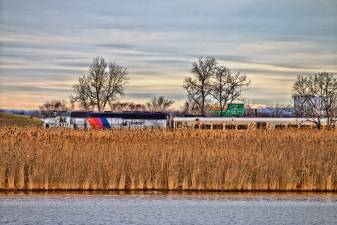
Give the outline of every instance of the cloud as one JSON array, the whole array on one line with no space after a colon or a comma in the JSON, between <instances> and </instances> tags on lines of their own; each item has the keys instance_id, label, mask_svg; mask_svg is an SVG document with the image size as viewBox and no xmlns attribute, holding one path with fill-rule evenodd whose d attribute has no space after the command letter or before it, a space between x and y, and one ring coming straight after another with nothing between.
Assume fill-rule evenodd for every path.
<instances>
[{"instance_id":1,"label":"cloud","mask_svg":"<svg viewBox=\"0 0 337 225\"><path fill-rule=\"evenodd\" d=\"M220 64L229 67L235 72L240 71L248 75L252 82L250 90L244 96L256 103L276 102L287 103L291 97L291 87L296 75L319 72L323 70L337 73L337 6L334 0L317 1L311 0L284 1L254 0L203 1L199 0L179 0L165 1L149 0L135 1L131 0L119 1L39 1L35 0L29 1L2 0L0 14L0 90L1 94L0 107L33 108L50 98L67 98L71 92L71 85L79 75L85 73L94 56L102 56L109 60L128 67L130 82L127 87L128 94L125 98L142 101L159 94L173 98L178 102L182 102L186 95L181 86L184 77L189 75L191 63L199 57L204 55L216 57Z\"/></svg>"}]
</instances>

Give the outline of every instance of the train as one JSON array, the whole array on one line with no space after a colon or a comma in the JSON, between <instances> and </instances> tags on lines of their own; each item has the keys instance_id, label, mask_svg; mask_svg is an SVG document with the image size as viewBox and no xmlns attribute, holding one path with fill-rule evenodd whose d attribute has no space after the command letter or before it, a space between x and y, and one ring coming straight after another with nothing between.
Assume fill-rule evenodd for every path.
<instances>
[{"instance_id":1,"label":"train","mask_svg":"<svg viewBox=\"0 0 337 225\"><path fill-rule=\"evenodd\" d=\"M220 129L227 130L234 129L238 130L253 129L265 129L300 128L315 128L314 119L306 118L274 118L242 117L215 117L193 116L185 116L181 117L175 116L170 116L170 114L163 112L97 112L71 111L71 112L59 112L55 118L47 118L43 120L43 126L47 128L54 127L63 127L77 129L100 129L123 128L168 128L179 129L183 128L190 129ZM322 128L327 125L327 119L321 119Z\"/></svg>"},{"instance_id":2,"label":"train","mask_svg":"<svg viewBox=\"0 0 337 225\"><path fill-rule=\"evenodd\" d=\"M43 126L47 128L52 127L64 127L78 129L87 129L91 128L95 129L124 128L166 128L169 124L169 114L162 112L123 112L119 113L115 112L91 112L73 111L71 112L62 112L57 114L55 118L47 118L43 120Z\"/></svg>"}]
</instances>

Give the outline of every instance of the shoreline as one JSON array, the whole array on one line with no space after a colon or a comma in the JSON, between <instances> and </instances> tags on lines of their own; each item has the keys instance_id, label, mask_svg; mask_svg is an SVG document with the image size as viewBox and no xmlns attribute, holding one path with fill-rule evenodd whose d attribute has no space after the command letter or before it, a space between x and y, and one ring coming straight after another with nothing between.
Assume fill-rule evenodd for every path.
<instances>
[{"instance_id":1,"label":"shoreline","mask_svg":"<svg viewBox=\"0 0 337 225\"><path fill-rule=\"evenodd\" d=\"M10 189L6 190L4 189L0 189L0 194L3 193L107 193L111 192L116 193L120 192L129 193L135 193L139 192L144 193L153 193L157 192L164 193L194 193L198 194L205 193L300 193L328 193L337 194L337 190L278 190L274 189L268 190L258 190L260 189L244 190L182 190L174 189L170 190L160 189L132 189L128 190L124 189L48 189L50 190L42 189L34 189L30 190L26 189L15 189L17 190Z\"/></svg>"},{"instance_id":2,"label":"shoreline","mask_svg":"<svg viewBox=\"0 0 337 225\"><path fill-rule=\"evenodd\" d=\"M316 197L325 196L333 198L337 201L337 191L330 192L320 191L175 191L141 190L119 191L114 190L88 191L79 191L69 190L65 191L63 190L61 191L0 191L0 197L13 196L55 196L110 196L142 196L146 197L157 196L166 196L189 197L196 197L201 196L218 197L249 198L263 197L278 198L292 198L301 197L299 198L308 197Z\"/></svg>"}]
</instances>

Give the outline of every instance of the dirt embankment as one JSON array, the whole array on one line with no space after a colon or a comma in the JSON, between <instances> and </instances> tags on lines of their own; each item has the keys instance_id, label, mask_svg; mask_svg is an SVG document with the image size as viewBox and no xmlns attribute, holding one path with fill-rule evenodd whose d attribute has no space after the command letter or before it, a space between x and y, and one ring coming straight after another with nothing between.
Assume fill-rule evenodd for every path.
<instances>
[{"instance_id":1,"label":"dirt embankment","mask_svg":"<svg viewBox=\"0 0 337 225\"><path fill-rule=\"evenodd\" d=\"M32 118L27 116L18 115L14 115L1 112L0 113L0 127L13 126L25 127L30 126L40 126L42 125L42 121L36 118Z\"/></svg>"}]
</instances>

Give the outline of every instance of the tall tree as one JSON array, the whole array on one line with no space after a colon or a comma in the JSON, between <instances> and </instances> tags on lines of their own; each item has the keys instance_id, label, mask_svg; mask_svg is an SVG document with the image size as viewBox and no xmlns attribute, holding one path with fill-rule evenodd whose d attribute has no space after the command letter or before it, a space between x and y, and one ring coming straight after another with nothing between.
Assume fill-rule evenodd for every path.
<instances>
[{"instance_id":1,"label":"tall tree","mask_svg":"<svg viewBox=\"0 0 337 225\"><path fill-rule=\"evenodd\" d=\"M175 102L172 100L166 99L165 97L161 96L152 98L149 102L146 103L147 107L150 111L165 111Z\"/></svg>"},{"instance_id":2,"label":"tall tree","mask_svg":"<svg viewBox=\"0 0 337 225\"><path fill-rule=\"evenodd\" d=\"M77 102L79 103L80 108L88 111L89 110L93 110L95 104L92 97L91 98L90 87L89 89L90 85L89 82L86 76L80 76L77 83L73 85L73 90L75 93L75 95L72 95L70 100L73 104Z\"/></svg>"},{"instance_id":3,"label":"tall tree","mask_svg":"<svg viewBox=\"0 0 337 225\"><path fill-rule=\"evenodd\" d=\"M317 128L321 128L321 123L323 118L327 118L327 124L329 128L334 124L337 114L337 78L335 74L324 72L316 74L303 76L298 76L296 82L294 83L293 90L294 104L295 110L299 116L305 117L316 124Z\"/></svg>"},{"instance_id":4,"label":"tall tree","mask_svg":"<svg viewBox=\"0 0 337 225\"><path fill-rule=\"evenodd\" d=\"M214 76L214 80L211 84L211 91L210 93L217 102L220 108L220 115L221 117L226 106L230 104L234 101L239 99L244 89L249 86L250 82L247 78L247 76L240 73L232 74L230 69L223 66L218 66L220 67L216 67L216 71Z\"/></svg>"},{"instance_id":5,"label":"tall tree","mask_svg":"<svg viewBox=\"0 0 337 225\"><path fill-rule=\"evenodd\" d=\"M215 58L209 57L200 57L198 61L193 63L191 71L192 77L186 77L184 81L183 87L186 89L189 100L193 101L199 106L201 115L205 115L205 107L207 103L207 98L210 94L211 90L211 78L214 74L216 67L217 63Z\"/></svg>"},{"instance_id":6,"label":"tall tree","mask_svg":"<svg viewBox=\"0 0 337 225\"><path fill-rule=\"evenodd\" d=\"M125 90L125 86L128 80L127 75L128 73L126 68L111 62L106 62L105 58L99 57L93 58L93 63L90 65L88 73L84 75L79 77L78 81L73 85L74 94L75 95L71 97L73 102L79 102L81 107L87 110L90 109L96 109L99 111L103 111L108 103L110 103L116 99L116 97L123 95Z\"/></svg>"}]
</instances>

